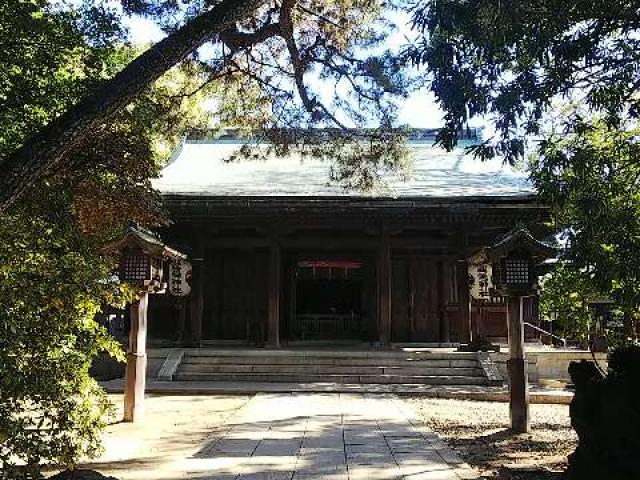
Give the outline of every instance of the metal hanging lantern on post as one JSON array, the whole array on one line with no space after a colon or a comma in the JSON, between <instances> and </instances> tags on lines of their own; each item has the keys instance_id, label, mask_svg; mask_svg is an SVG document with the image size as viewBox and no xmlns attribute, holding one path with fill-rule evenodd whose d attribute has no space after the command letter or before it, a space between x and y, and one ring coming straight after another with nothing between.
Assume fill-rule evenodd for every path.
<instances>
[{"instance_id":1,"label":"metal hanging lantern on post","mask_svg":"<svg viewBox=\"0 0 640 480\"><path fill-rule=\"evenodd\" d=\"M508 324L509 358L507 363L509 378L511 427L515 433L527 433L530 427L529 400L526 358L524 348L524 329L522 305L523 297L534 295L537 290L537 264L556 255L556 248L536 240L526 229L519 229L506 235L493 245L482 250L476 257L483 257L492 264L493 283L497 291L508 298L508 307L507 314Z\"/></svg>"},{"instance_id":2,"label":"metal hanging lantern on post","mask_svg":"<svg viewBox=\"0 0 640 480\"><path fill-rule=\"evenodd\" d=\"M145 389L147 356L146 350L147 317L148 297L150 293L162 293L166 291L167 285L164 281L165 263L185 259L185 255L168 247L151 233L138 227L133 226L128 228L123 237L105 247L104 252L109 254L120 254L119 280L135 285L140 289L141 297L130 305L130 326L125 379L124 412L124 422L135 422L142 414Z\"/></svg>"}]
</instances>

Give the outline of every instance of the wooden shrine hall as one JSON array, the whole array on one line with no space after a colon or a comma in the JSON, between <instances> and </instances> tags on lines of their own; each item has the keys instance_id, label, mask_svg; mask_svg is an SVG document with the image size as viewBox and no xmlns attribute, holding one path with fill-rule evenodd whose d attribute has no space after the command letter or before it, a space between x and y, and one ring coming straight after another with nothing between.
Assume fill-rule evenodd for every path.
<instances>
[{"instance_id":1,"label":"wooden shrine hall","mask_svg":"<svg viewBox=\"0 0 640 480\"><path fill-rule=\"evenodd\" d=\"M473 131L453 153L433 147L433 131L418 131L410 144L414 165L408 180L387 175L381 189L370 195L329 184L331 162L293 156L256 161L226 161L243 143L231 137L212 141L186 140L155 182L173 223L160 233L164 242L187 254L192 267L189 296L151 295L149 310L150 342L189 345L232 343L277 347L298 342L421 342L442 344L468 341L472 335L506 338L506 309L500 298L493 296L485 281L470 274L468 257L517 225L536 231L548 215L548 209L538 201L525 173L513 170L499 160L482 162L464 154L464 147L477 140ZM533 302L529 307L531 317L535 315Z\"/></svg>"}]
</instances>

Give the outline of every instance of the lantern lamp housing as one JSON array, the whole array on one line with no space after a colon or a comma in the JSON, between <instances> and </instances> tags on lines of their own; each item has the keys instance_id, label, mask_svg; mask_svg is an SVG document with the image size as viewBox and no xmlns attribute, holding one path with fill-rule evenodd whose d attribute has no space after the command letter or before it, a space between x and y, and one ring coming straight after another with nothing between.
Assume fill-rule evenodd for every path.
<instances>
[{"instance_id":1,"label":"lantern lamp housing","mask_svg":"<svg viewBox=\"0 0 640 480\"><path fill-rule=\"evenodd\" d=\"M507 256L500 259L500 285L504 288L511 290L524 290L533 289L536 283L534 273L534 268L532 256L525 251L517 251L510 252Z\"/></svg>"},{"instance_id":2,"label":"lantern lamp housing","mask_svg":"<svg viewBox=\"0 0 640 480\"><path fill-rule=\"evenodd\" d=\"M120 280L154 292L162 291L166 285L163 284L164 266L165 261L172 261L186 258L185 255L164 245L161 241L150 232L136 226L129 227L122 238L104 248L104 253L120 253Z\"/></svg>"},{"instance_id":3,"label":"lantern lamp housing","mask_svg":"<svg viewBox=\"0 0 640 480\"><path fill-rule=\"evenodd\" d=\"M537 265L544 260L556 256L557 252L556 248L533 238L527 230L520 229L501 237L494 245L484 248L469 259L476 262L484 261L491 264L493 273L493 281L497 290L503 294L517 293L526 294L536 290L538 276Z\"/></svg>"}]
</instances>

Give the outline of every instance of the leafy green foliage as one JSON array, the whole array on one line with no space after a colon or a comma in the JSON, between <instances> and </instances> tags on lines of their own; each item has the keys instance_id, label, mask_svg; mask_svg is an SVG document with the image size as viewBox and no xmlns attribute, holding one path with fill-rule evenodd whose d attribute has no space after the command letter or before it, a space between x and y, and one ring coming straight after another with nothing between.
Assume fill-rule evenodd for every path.
<instances>
[{"instance_id":1,"label":"leafy green foliage","mask_svg":"<svg viewBox=\"0 0 640 480\"><path fill-rule=\"evenodd\" d=\"M512 163L525 154L528 137L542 134L542 118L557 99L576 99L590 110L603 114L610 125L617 125L621 117L626 115L636 118L640 113L640 98L637 93L640 82L640 3L636 0L627 1L609 0L602 1L580 0L569 3L552 0L481 0L471 1L447 0L417 0L414 10L414 25L423 35L407 49L407 54L416 64L426 66L432 91L445 112L446 127L440 134L439 141L450 149L456 142L457 136L470 118L485 116L494 124L498 136L474 150L482 157L501 156Z\"/></svg>"},{"instance_id":2,"label":"leafy green foliage","mask_svg":"<svg viewBox=\"0 0 640 480\"><path fill-rule=\"evenodd\" d=\"M110 265L97 256L93 248L79 240L74 230L63 227L67 222L48 221L39 216L15 214L3 217L0 227L0 354L0 449L1 478L13 479L37 475L42 459L70 467L82 456L96 454L100 445L100 434L111 406L103 391L87 373L91 361L98 352L106 351L120 359L124 359L119 346L93 318L105 303L122 305L132 292L106 281L98 282L98 278L109 279Z\"/></svg>"},{"instance_id":3,"label":"leafy green foliage","mask_svg":"<svg viewBox=\"0 0 640 480\"><path fill-rule=\"evenodd\" d=\"M192 128L208 129L211 116L200 107L202 98L214 92L218 97L217 126L232 125L277 139L280 132L314 126L335 128L341 133L333 138L336 149L343 146L343 167L333 171L337 178L346 182L354 175L360 175L365 186L372 177L355 162L356 157L369 160L374 169L391 167L394 158L387 146L403 152L399 135L387 142L379 129L354 146L344 118L359 128L365 118L359 109L374 116L381 127L391 126L395 113L393 97L403 95L407 88L399 61L387 52L378 51L383 37L379 25L382 3L377 0L263 2L253 15L216 37L209 58L196 54L144 89L127 107L92 124L89 141L78 142L55 171L49 168L47 177L29 181L30 191L0 217L0 456L3 478L37 477L41 463L54 462L72 466L82 456L96 453L107 407L103 394L86 373L92 358L102 350L121 357L118 347L93 320L95 313L105 304L121 304L133 295L110 280L110 263L99 255L101 243L133 219L149 227L164 221L150 183L175 140ZM100 84L128 66L137 52L123 43L122 14L110 0L79 1L11 0L0 5L0 161L11 156L39 130L96 90ZM165 2L123 1L124 9L146 14L166 25L168 32L208 10L210 1ZM315 87L320 79L333 81L333 93L327 101ZM280 148L287 149L292 137L283 135ZM308 142L317 152L321 148L318 139Z\"/></svg>"},{"instance_id":4,"label":"leafy green foliage","mask_svg":"<svg viewBox=\"0 0 640 480\"><path fill-rule=\"evenodd\" d=\"M208 114L198 105L204 93L184 96L184 92L191 92L200 78L193 64L184 64L171 71L93 137L91 144L72 156L73 167L59 171L43 180L18 204L0 218L0 479L36 478L44 462L72 467L81 457L99 452L101 431L111 407L103 391L87 373L92 360L101 351L123 360L121 347L93 319L105 305L123 306L136 292L112 280L113 262L100 254L101 243L133 219L150 226L163 220L150 181L174 144L187 129L208 122ZM131 47L104 44L111 38L103 12L91 12L101 21L93 24L97 36L87 37L91 15L76 10L50 11L46 1L11 1L0 6L0 157L20 145L29 135L73 104L105 78L112 76L137 54Z\"/></svg>"},{"instance_id":5,"label":"leafy green foliage","mask_svg":"<svg viewBox=\"0 0 640 480\"><path fill-rule=\"evenodd\" d=\"M9 153L36 129L44 125L61 113L86 89L85 83L88 77L95 76L97 66L94 52L86 44L80 32L73 27L73 15L67 12L53 15L44 12L48 2L44 0L29 1L9 0L0 4L0 66L0 124L3 128L0 138L0 156Z\"/></svg>"},{"instance_id":6,"label":"leafy green foliage","mask_svg":"<svg viewBox=\"0 0 640 480\"><path fill-rule=\"evenodd\" d=\"M637 337L636 325L640 317L640 260L637 254L640 250L640 148L637 128L621 129L612 128L603 121L588 122L578 121L576 133L563 132L552 136L541 144L539 156L532 166L532 177L543 199L556 208L558 225L572 228L568 231L570 247L565 258L572 263L574 270L581 269L589 274L594 288L615 300L623 313L630 337ZM573 276L575 290L587 284L578 277ZM588 289L581 294L588 295Z\"/></svg>"},{"instance_id":7,"label":"leafy green foliage","mask_svg":"<svg viewBox=\"0 0 640 480\"><path fill-rule=\"evenodd\" d=\"M635 337L640 305L640 265L638 261L640 226L638 135L640 111L640 5L638 1L598 1L580 0L573 2L504 0L418 0L414 6L414 25L421 35L417 42L407 47L406 54L415 64L426 67L430 88L445 112L446 128L439 134L439 143L450 149L456 144L459 133L471 118L483 117L495 127L496 135L472 150L483 159L498 156L513 164L533 152L532 178L543 199L554 208L555 227L568 231L571 239L564 259L572 263L571 269L561 269L548 286L578 329L585 321L578 319L592 288L615 300L623 312L629 337ZM571 108L558 111L558 104L568 104ZM575 284L563 286L562 278ZM562 300L561 291L570 296Z\"/></svg>"},{"instance_id":8,"label":"leafy green foliage","mask_svg":"<svg viewBox=\"0 0 640 480\"><path fill-rule=\"evenodd\" d=\"M601 297L595 289L590 273L573 269L571 264L564 263L542 278L540 283L541 291L539 307L541 318L553 318L553 332L567 339L579 342L583 345L588 345L590 336L594 331L595 323L593 317L593 311L589 306L589 301Z\"/></svg>"}]
</instances>

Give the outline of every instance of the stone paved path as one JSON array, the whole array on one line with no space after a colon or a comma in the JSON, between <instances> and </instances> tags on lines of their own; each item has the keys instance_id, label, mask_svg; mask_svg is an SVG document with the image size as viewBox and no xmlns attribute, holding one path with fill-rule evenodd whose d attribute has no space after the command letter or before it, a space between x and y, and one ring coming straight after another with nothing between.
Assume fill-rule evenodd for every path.
<instances>
[{"instance_id":1,"label":"stone paved path","mask_svg":"<svg viewBox=\"0 0 640 480\"><path fill-rule=\"evenodd\" d=\"M391 395L290 393L292 394L259 394L238 411L226 424L225 431L217 433L201 444L195 454L173 466L188 478L226 480L270 479L275 480L333 479L338 480L376 479L451 480L476 478L475 473L449 448L434 434L418 423L417 417L404 403Z\"/></svg>"}]
</instances>

